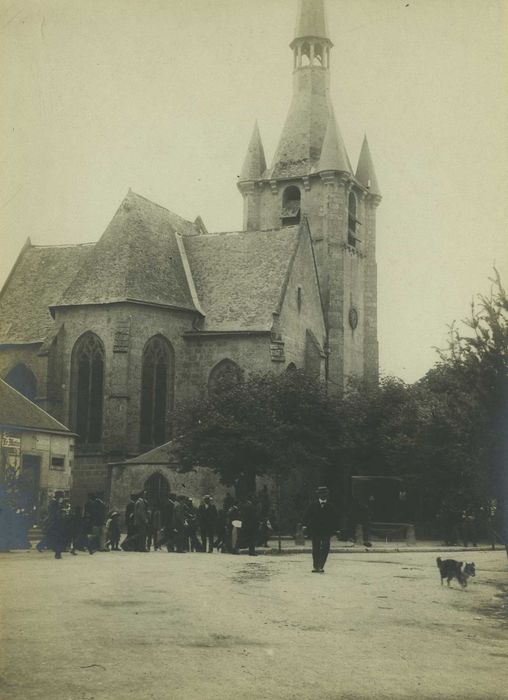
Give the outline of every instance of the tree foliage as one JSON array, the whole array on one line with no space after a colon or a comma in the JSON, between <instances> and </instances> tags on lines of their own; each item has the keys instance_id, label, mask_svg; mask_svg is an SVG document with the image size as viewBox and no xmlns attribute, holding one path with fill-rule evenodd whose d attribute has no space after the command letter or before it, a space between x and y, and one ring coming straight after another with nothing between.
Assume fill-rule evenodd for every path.
<instances>
[{"instance_id":1,"label":"tree foliage","mask_svg":"<svg viewBox=\"0 0 508 700\"><path fill-rule=\"evenodd\" d=\"M461 324L451 324L447 348L439 351L439 362L420 380L411 386L394 377L382 377L378 385L353 380L341 397L328 397L325 385L308 377L301 370L279 374L253 374L243 381L227 376L207 399L180 408L177 414L178 448L184 470L198 465L210 467L229 485L243 485L252 490L256 475L265 475L288 481L300 473L308 485L323 481L336 490L347 487L347 476L357 474L402 477L417 496L415 518L422 520L432 519L446 501L455 501L460 508L468 504L479 505L507 490L506 459L508 452L508 299L497 272L490 295L480 295L471 306L469 317Z\"/></svg>"},{"instance_id":2,"label":"tree foliage","mask_svg":"<svg viewBox=\"0 0 508 700\"><path fill-rule=\"evenodd\" d=\"M244 382L231 382L226 378L217 391L206 399L186 406L177 411L178 450L183 468L189 469L195 466L207 466L220 475L223 482L229 485L247 484L253 487L255 476L266 475L278 479L286 477L292 470L302 470L318 478L332 468L337 456L337 438L340 428L334 403L327 395L324 385L311 379L298 370L278 374L251 374Z\"/></svg>"}]
</instances>

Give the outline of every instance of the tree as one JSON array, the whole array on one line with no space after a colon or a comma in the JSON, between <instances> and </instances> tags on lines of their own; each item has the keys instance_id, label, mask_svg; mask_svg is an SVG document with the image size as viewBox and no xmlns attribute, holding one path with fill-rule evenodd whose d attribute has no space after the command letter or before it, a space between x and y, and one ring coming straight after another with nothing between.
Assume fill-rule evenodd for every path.
<instances>
[{"instance_id":1,"label":"tree","mask_svg":"<svg viewBox=\"0 0 508 700\"><path fill-rule=\"evenodd\" d=\"M255 491L255 476L269 476L278 483L299 480L306 487L327 479L334 472L339 454L340 425L335 402L328 396L324 385L298 370L275 375L271 373L250 375L245 381L232 381L227 377L208 399L180 407L176 415L177 435L177 449L184 471L197 466L206 466L218 473L225 484L235 486L240 497Z\"/></svg>"},{"instance_id":2,"label":"tree","mask_svg":"<svg viewBox=\"0 0 508 700\"><path fill-rule=\"evenodd\" d=\"M435 369L430 371L425 380L444 405L448 404L446 419L450 425L455 423L455 438L449 441L450 462L458 473L459 483L472 501L498 500L503 520L504 540L508 542L508 479L506 459L508 452L508 298L497 270L495 270L489 295L479 295L472 303L469 317L463 322L463 326L452 324L449 335L448 347L439 353L441 361Z\"/></svg>"}]
</instances>

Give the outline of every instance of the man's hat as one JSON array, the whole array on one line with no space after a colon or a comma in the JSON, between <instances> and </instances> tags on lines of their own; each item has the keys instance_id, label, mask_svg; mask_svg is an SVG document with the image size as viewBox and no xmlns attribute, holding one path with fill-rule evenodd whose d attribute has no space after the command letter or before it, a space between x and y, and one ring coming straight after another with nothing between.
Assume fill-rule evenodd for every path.
<instances>
[{"instance_id":1,"label":"man's hat","mask_svg":"<svg viewBox=\"0 0 508 700\"><path fill-rule=\"evenodd\" d=\"M54 497L58 499L59 498L64 498L64 491L59 490L54 492Z\"/></svg>"},{"instance_id":2,"label":"man's hat","mask_svg":"<svg viewBox=\"0 0 508 700\"><path fill-rule=\"evenodd\" d=\"M329 492L329 491L328 487L324 486L319 486L318 488L317 486L316 492L318 495L321 494L328 494Z\"/></svg>"}]
</instances>

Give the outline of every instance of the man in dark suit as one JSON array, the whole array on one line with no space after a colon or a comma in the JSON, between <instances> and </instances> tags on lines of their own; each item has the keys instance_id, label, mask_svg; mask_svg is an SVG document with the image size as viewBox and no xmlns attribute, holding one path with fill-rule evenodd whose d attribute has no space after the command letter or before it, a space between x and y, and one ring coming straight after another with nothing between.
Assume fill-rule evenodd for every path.
<instances>
[{"instance_id":1,"label":"man in dark suit","mask_svg":"<svg viewBox=\"0 0 508 700\"><path fill-rule=\"evenodd\" d=\"M251 499L247 498L242 505L240 511L240 516L242 523L242 528L243 544L248 547L248 552L250 556L256 556L255 548L258 530L258 520L256 508L253 504Z\"/></svg>"},{"instance_id":2,"label":"man in dark suit","mask_svg":"<svg viewBox=\"0 0 508 700\"><path fill-rule=\"evenodd\" d=\"M46 524L45 533L51 548L55 554L55 559L62 559L61 552L65 549L66 539L66 524L63 504L64 500L64 491L55 491L54 496L49 503L48 508L48 514Z\"/></svg>"},{"instance_id":3,"label":"man in dark suit","mask_svg":"<svg viewBox=\"0 0 508 700\"><path fill-rule=\"evenodd\" d=\"M202 544L202 551L212 553L217 525L217 518L218 516L216 506L213 504L211 496L205 495L203 498L203 502L198 509L198 518Z\"/></svg>"},{"instance_id":4,"label":"man in dark suit","mask_svg":"<svg viewBox=\"0 0 508 700\"><path fill-rule=\"evenodd\" d=\"M312 540L313 573L324 573L324 568L330 548L330 537L337 530L338 524L338 514L334 506L329 502L329 492L327 487L321 486L316 490L317 499L309 505L303 517L302 522L306 527L308 533Z\"/></svg>"}]
</instances>

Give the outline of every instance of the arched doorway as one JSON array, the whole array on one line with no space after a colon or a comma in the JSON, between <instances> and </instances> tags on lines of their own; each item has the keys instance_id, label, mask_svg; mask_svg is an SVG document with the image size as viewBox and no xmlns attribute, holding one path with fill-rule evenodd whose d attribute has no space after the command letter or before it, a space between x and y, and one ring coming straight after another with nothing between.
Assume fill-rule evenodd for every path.
<instances>
[{"instance_id":1,"label":"arched doorway","mask_svg":"<svg viewBox=\"0 0 508 700\"><path fill-rule=\"evenodd\" d=\"M167 500L170 492L169 482L160 472L156 472L149 477L145 482L144 487L144 491L146 492L148 501L150 506L159 506Z\"/></svg>"}]
</instances>

